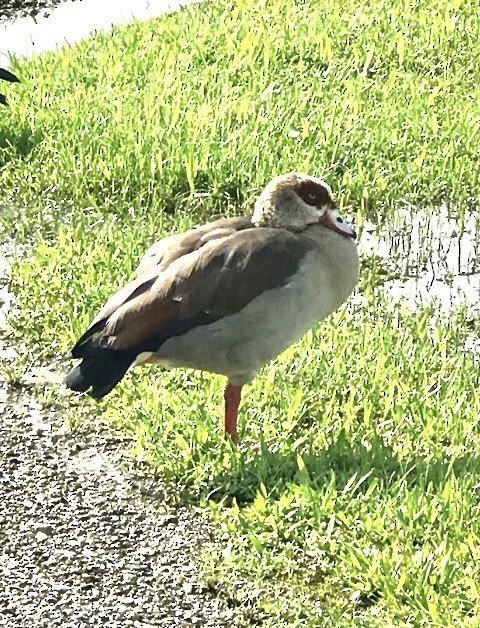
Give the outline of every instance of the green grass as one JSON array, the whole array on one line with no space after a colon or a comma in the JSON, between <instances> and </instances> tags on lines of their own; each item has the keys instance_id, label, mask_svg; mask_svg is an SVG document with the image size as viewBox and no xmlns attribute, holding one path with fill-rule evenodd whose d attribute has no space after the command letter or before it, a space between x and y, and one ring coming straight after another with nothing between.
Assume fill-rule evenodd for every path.
<instances>
[{"instance_id":1,"label":"green grass","mask_svg":"<svg viewBox=\"0 0 480 628\"><path fill-rule=\"evenodd\" d=\"M180 230L216 214L233 214L249 207L258 189L276 174L296 168L325 178L360 226L364 218L393 222L399 208L409 202L431 212L440 200L450 201L454 212L477 211L480 185L478 146L480 82L480 22L475 1L425 1L228 2L222 0L90 38L72 48L17 62L15 70L24 83L8 88L10 105L0 119L0 228L30 242L33 255L15 262L10 276L21 306L10 331L30 347L28 359L51 360L66 352L105 299L129 275L146 246L168 232ZM478 357L464 348L467 335L478 336L479 322L460 311L441 319L433 307L413 311L382 296L379 262L363 259L359 297L270 364L246 390L241 410L241 446L237 449L222 440L222 378L207 374L148 368L134 372L100 405L104 420L134 435L134 454L145 459L172 484L172 494L202 506L217 522L222 544L204 555L205 580L238 600L247 614L269 626L362 626L479 625L480 469L480 385ZM90 400L80 401L59 397L73 425L99 410Z\"/></svg>"},{"instance_id":2,"label":"green grass","mask_svg":"<svg viewBox=\"0 0 480 628\"><path fill-rule=\"evenodd\" d=\"M144 25L114 29L112 34L98 35L58 53L47 53L16 67L24 85L10 89L11 110L2 113L0 185L4 195L27 208L21 218L15 217L15 228L30 230L40 219L43 225L70 206L124 214L129 206L138 211L186 208L191 192L202 194L196 201L196 215L207 215L231 201L245 201L274 174L296 169L315 172L330 180L345 204L354 204L358 214L386 218L399 200L429 204L448 197L464 208L464 200L478 197L478 107L480 69L477 62L480 26L474 1L413 2L409 0L367 3L359 0L279 3L248 1L207 3ZM40 215L32 209L32 199L45 210Z\"/></svg>"}]
</instances>

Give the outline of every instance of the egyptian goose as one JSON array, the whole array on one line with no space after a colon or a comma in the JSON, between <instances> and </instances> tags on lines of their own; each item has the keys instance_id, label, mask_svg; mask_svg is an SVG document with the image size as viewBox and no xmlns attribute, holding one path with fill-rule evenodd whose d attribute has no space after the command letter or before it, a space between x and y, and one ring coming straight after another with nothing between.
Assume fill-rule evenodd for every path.
<instances>
[{"instance_id":1,"label":"egyptian goose","mask_svg":"<svg viewBox=\"0 0 480 628\"><path fill-rule=\"evenodd\" d=\"M228 379L225 391L225 436L238 443L237 414L243 385L252 380L260 369L310 329L312 325L337 309L353 291L358 275L358 259L354 231L337 212L330 187L322 180L303 174L292 172L273 179L258 197L252 216L221 219L159 241L148 250L130 281L110 298L72 350L72 357L83 360L66 375L65 383L70 389L101 398L112 390L131 366L147 363L159 363L168 367L187 367L225 375Z\"/></svg>"},{"instance_id":2,"label":"egyptian goose","mask_svg":"<svg viewBox=\"0 0 480 628\"><path fill-rule=\"evenodd\" d=\"M0 79L2 79L11 82L19 82L19 81L18 77L11 72L3 68L0 68ZM6 105L7 103L6 97L2 94L0 94L0 104L2 104Z\"/></svg>"}]
</instances>

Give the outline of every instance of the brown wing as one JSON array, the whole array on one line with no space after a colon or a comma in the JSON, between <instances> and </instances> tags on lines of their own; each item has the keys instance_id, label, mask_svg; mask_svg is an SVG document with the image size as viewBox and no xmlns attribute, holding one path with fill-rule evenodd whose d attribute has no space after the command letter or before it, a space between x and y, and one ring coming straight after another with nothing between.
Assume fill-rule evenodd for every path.
<instances>
[{"instance_id":1,"label":"brown wing","mask_svg":"<svg viewBox=\"0 0 480 628\"><path fill-rule=\"evenodd\" d=\"M175 260L202 247L209 241L222 238L248 228L252 228L251 218L239 217L223 218L195 228L181 234L174 234L152 245L146 252L139 265L132 275L132 279L140 276L155 266L159 270L164 270Z\"/></svg>"},{"instance_id":2,"label":"brown wing","mask_svg":"<svg viewBox=\"0 0 480 628\"><path fill-rule=\"evenodd\" d=\"M131 300L150 290L159 273L165 270L175 261L201 248L214 239L224 238L237 232L252 227L250 219L243 217L233 217L235 218L220 219L192 229L184 233L171 235L153 244L147 251L126 285L110 297L92 321L91 328L98 322L107 318L126 302Z\"/></svg>"},{"instance_id":3,"label":"brown wing","mask_svg":"<svg viewBox=\"0 0 480 628\"><path fill-rule=\"evenodd\" d=\"M73 351L74 357L82 357L99 348L131 351L135 353L145 351L156 351L167 338L180 334L200 324L205 324L237 312L253 299L264 292L285 284L297 270L305 254L313 246L308 238L279 229L251 228L218 240L213 240L170 263L167 269L163 271L153 268L114 295L109 303L118 303L117 308L103 316L97 316L93 325L79 341Z\"/></svg>"}]
</instances>

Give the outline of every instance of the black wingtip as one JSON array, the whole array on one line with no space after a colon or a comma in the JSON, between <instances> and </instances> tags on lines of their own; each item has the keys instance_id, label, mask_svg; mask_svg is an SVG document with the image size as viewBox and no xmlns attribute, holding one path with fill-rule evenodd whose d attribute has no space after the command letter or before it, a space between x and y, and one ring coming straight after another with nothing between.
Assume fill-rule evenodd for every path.
<instances>
[{"instance_id":1,"label":"black wingtip","mask_svg":"<svg viewBox=\"0 0 480 628\"><path fill-rule=\"evenodd\" d=\"M20 82L20 79L14 74L8 70L4 69L5 68L0 68L0 79L2 79L11 82Z\"/></svg>"},{"instance_id":2,"label":"black wingtip","mask_svg":"<svg viewBox=\"0 0 480 628\"><path fill-rule=\"evenodd\" d=\"M8 70L4 69L5 68L0 68L0 79L2 79L11 82L20 82L19 78L14 74ZM0 94L0 104L4 105L8 105L8 103L6 97L2 94Z\"/></svg>"},{"instance_id":3,"label":"black wingtip","mask_svg":"<svg viewBox=\"0 0 480 628\"><path fill-rule=\"evenodd\" d=\"M87 392L91 396L98 399L108 395L124 376L134 360L133 356L130 354L105 350L99 350L96 355L86 357L66 375L64 381L67 387L77 392Z\"/></svg>"},{"instance_id":4,"label":"black wingtip","mask_svg":"<svg viewBox=\"0 0 480 628\"><path fill-rule=\"evenodd\" d=\"M81 370L81 365L77 365L65 376L64 381L65 385L70 389L76 392L86 392L90 386L90 385Z\"/></svg>"}]
</instances>

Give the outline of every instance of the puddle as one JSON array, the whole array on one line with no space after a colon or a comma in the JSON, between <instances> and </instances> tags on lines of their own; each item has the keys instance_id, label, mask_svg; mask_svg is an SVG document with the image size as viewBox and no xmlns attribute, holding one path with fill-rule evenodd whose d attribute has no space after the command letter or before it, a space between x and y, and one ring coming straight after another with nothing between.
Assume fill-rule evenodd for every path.
<instances>
[{"instance_id":1,"label":"puddle","mask_svg":"<svg viewBox=\"0 0 480 628\"><path fill-rule=\"evenodd\" d=\"M0 24L0 64L4 67L9 65L9 55L26 56L48 50L53 50L66 44L74 44L94 31L105 30L133 19L149 19L192 3L197 0L82 0L80 1L63 3L51 10L48 17L38 17L34 20L31 16L19 18L13 22Z\"/></svg>"},{"instance_id":2,"label":"puddle","mask_svg":"<svg viewBox=\"0 0 480 628\"><path fill-rule=\"evenodd\" d=\"M466 215L463 221L444 204L431 214L411 207L399 211L397 216L388 226L377 228L367 220L360 244L360 250L367 255L379 256L386 271L396 277L385 281L385 288L393 298L406 300L412 306L435 301L442 312L447 314L453 309L465 304L471 311L478 311L480 304L480 230L474 214Z\"/></svg>"}]
</instances>

